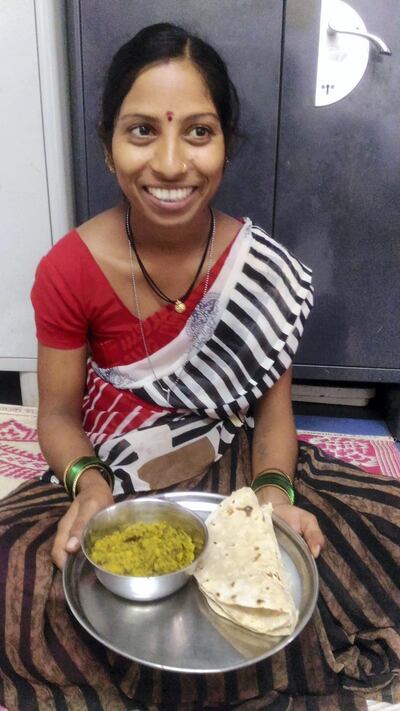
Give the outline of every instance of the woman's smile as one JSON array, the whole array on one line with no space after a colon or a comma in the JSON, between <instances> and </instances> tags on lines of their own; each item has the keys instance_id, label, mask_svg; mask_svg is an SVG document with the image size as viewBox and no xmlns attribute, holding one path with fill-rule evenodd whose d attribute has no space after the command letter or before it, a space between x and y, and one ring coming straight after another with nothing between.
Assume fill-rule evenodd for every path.
<instances>
[{"instance_id":1,"label":"woman's smile","mask_svg":"<svg viewBox=\"0 0 400 711\"><path fill-rule=\"evenodd\" d=\"M144 191L149 202L153 205L170 213L186 210L194 198L197 187L168 188L164 188L145 186Z\"/></svg>"},{"instance_id":2,"label":"woman's smile","mask_svg":"<svg viewBox=\"0 0 400 711\"><path fill-rule=\"evenodd\" d=\"M154 197L158 200L164 202L174 202L178 203L183 201L193 193L195 189L194 187L179 188L171 189L156 187L148 187L150 186L144 188L150 195Z\"/></svg>"}]
</instances>

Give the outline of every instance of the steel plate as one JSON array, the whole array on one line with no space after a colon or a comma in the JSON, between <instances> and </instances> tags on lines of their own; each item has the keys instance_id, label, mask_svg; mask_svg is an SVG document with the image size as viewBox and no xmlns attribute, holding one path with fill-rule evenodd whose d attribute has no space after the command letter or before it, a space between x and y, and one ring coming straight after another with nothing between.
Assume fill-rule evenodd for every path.
<instances>
[{"instance_id":1,"label":"steel plate","mask_svg":"<svg viewBox=\"0 0 400 711\"><path fill-rule=\"evenodd\" d=\"M252 632L220 617L211 610L193 579L181 590L162 600L149 603L132 602L116 596L99 583L90 565L81 552L74 556L70 556L64 569L63 580L65 596L74 616L90 634L109 648L126 657L143 664L164 670L191 673L217 673L242 668L270 656L290 643L302 630L312 615L318 595L318 575L315 563L305 543L286 524L275 517L274 526L281 553L299 615L297 626L290 636L276 638ZM158 497L175 501L197 513L205 520L224 498L218 495L199 492L175 492Z\"/></svg>"}]
</instances>

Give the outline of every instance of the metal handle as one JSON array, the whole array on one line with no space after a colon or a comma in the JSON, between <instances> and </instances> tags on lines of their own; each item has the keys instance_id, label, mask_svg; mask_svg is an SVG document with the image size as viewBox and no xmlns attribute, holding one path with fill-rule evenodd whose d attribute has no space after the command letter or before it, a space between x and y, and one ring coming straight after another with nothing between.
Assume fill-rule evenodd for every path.
<instances>
[{"instance_id":1,"label":"metal handle","mask_svg":"<svg viewBox=\"0 0 400 711\"><path fill-rule=\"evenodd\" d=\"M370 41L378 50L380 54L391 55L392 53L389 47L377 36L369 33L356 30L347 30L338 28L334 25L332 21L328 21L328 34L334 34L339 33L357 36L362 37Z\"/></svg>"}]
</instances>

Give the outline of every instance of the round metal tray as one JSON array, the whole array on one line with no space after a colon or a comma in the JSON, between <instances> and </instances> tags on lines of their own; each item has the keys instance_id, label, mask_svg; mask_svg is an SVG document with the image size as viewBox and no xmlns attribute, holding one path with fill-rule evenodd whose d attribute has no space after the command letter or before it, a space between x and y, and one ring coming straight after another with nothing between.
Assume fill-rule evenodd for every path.
<instances>
[{"instance_id":1,"label":"round metal tray","mask_svg":"<svg viewBox=\"0 0 400 711\"><path fill-rule=\"evenodd\" d=\"M295 630L289 637L275 637L254 633L219 616L211 610L193 578L182 589L166 598L151 603L133 602L116 596L101 585L92 568L81 552L69 557L63 573L64 590L67 602L77 620L95 638L114 651L139 663L164 670L191 673L217 673L242 668L270 656L290 643L300 632L309 620L315 607L318 593L318 574L314 560L303 540L278 518L274 517L274 526L284 565L287 572L299 617ZM196 512L205 520L211 511L217 507L224 497L200 492L178 492L159 496L176 502Z\"/></svg>"}]
</instances>

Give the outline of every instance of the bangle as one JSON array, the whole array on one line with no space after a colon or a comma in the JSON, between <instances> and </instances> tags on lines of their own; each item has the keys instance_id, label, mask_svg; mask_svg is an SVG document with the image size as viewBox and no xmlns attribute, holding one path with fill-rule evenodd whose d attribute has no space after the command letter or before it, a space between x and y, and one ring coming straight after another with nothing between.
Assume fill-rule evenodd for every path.
<instances>
[{"instance_id":1,"label":"bangle","mask_svg":"<svg viewBox=\"0 0 400 711\"><path fill-rule=\"evenodd\" d=\"M76 497L76 491L79 479L86 469L94 468L98 470L102 477L106 480L110 487L111 491L113 491L114 485L114 475L110 467L104 462L96 456L84 456L72 460L67 466L64 472L63 477L64 488L73 499Z\"/></svg>"},{"instance_id":2,"label":"bangle","mask_svg":"<svg viewBox=\"0 0 400 711\"><path fill-rule=\"evenodd\" d=\"M262 488L269 486L282 490L287 496L291 504L293 505L295 501L295 491L292 483L288 476L282 473L277 473L270 471L272 472L264 472L261 474L252 482L251 487L255 493Z\"/></svg>"},{"instance_id":3,"label":"bangle","mask_svg":"<svg viewBox=\"0 0 400 711\"><path fill-rule=\"evenodd\" d=\"M92 465L93 466L97 465L102 461L94 455L89 455L91 456L86 456L75 458L69 462L64 471L63 476L64 489L71 495L72 487L75 478L79 473L84 466Z\"/></svg>"},{"instance_id":4,"label":"bangle","mask_svg":"<svg viewBox=\"0 0 400 711\"><path fill-rule=\"evenodd\" d=\"M259 478L265 475L267 476L270 475L275 474L280 475L285 477L291 485L293 485L293 481L291 477L285 472L282 470L275 468L269 468L264 470L263 470L256 476L254 481L258 481Z\"/></svg>"}]
</instances>

